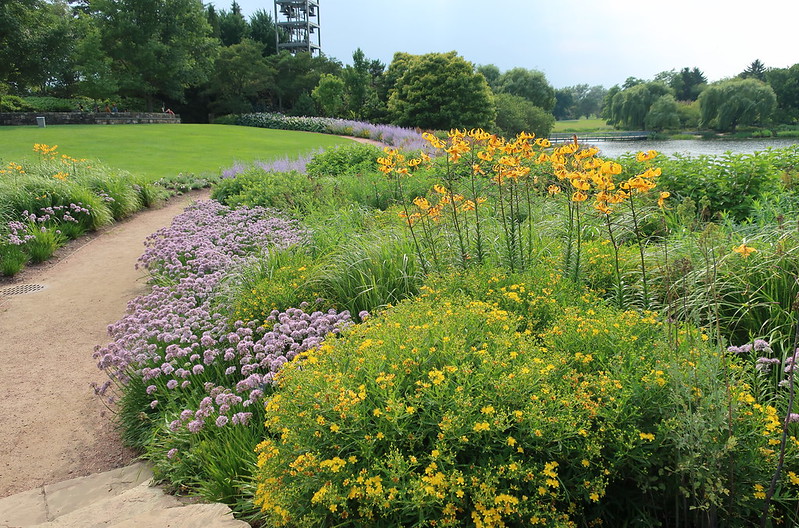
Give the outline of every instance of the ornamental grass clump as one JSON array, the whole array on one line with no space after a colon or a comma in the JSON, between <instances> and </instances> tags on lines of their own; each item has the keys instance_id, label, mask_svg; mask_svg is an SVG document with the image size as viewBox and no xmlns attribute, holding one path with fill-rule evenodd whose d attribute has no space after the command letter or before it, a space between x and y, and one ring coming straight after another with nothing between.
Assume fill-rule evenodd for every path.
<instances>
[{"instance_id":1,"label":"ornamental grass clump","mask_svg":"<svg viewBox=\"0 0 799 528\"><path fill-rule=\"evenodd\" d=\"M780 427L774 427L772 411L756 402L741 370L726 368L723 355L714 351L697 331L683 327L681 345L672 347L654 313L621 312L571 290L571 303L563 301L572 287L542 270L531 275L494 273L492 281L475 289L489 294L488 300L472 296L459 285L486 279L482 274L448 285L444 277L416 299L406 301L302 355L303 360L285 365L278 377L278 388L266 403L266 439L259 445L257 503L262 509L265 523L274 526L529 526L623 525L635 522L649 525L694 526L713 524L713 518L741 526L758 520L775 459L772 444L779 441ZM773 518L791 521L796 501L786 497L772 509ZM790 471L795 471L796 446L790 446Z\"/></svg>"}]
</instances>

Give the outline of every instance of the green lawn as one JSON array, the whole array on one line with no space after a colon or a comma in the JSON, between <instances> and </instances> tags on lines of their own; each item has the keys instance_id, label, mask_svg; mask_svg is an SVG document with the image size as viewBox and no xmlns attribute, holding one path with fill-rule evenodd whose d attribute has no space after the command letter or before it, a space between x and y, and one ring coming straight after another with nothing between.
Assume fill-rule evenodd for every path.
<instances>
[{"instance_id":1,"label":"green lawn","mask_svg":"<svg viewBox=\"0 0 799 528\"><path fill-rule=\"evenodd\" d=\"M567 132L581 133L599 131L610 131L615 130L609 125L607 125L606 121L602 119L581 119L577 120L566 120L556 121L552 133L569 133Z\"/></svg>"},{"instance_id":2,"label":"green lawn","mask_svg":"<svg viewBox=\"0 0 799 528\"><path fill-rule=\"evenodd\" d=\"M324 148L340 144L351 144L351 140L323 134L222 125L182 124L181 125L59 125L40 128L32 126L0 126L0 166L12 161L18 162L35 159L34 144L58 145L58 152L74 157L96 160L106 165L157 178L183 173L203 174L216 173L236 162L249 162L305 154L320 147Z\"/></svg>"}]
</instances>

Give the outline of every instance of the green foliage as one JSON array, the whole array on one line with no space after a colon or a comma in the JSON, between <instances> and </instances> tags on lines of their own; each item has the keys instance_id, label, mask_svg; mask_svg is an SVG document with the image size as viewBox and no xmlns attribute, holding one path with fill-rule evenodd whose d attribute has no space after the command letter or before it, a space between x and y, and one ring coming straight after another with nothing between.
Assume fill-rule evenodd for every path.
<instances>
[{"instance_id":1,"label":"green foliage","mask_svg":"<svg viewBox=\"0 0 799 528\"><path fill-rule=\"evenodd\" d=\"M395 55L395 61L401 61L403 71L389 95L388 108L393 123L403 126L438 130L456 128L473 128L478 127L490 129L495 119L495 108L491 91L482 75L474 72L472 65L454 52L447 53L434 53L418 56ZM399 64L394 70L400 70Z\"/></svg>"},{"instance_id":2,"label":"green foliage","mask_svg":"<svg viewBox=\"0 0 799 528\"><path fill-rule=\"evenodd\" d=\"M25 101L29 106L32 111L47 112L71 112L77 110L80 103L87 105L87 102L77 100L52 97L36 97L30 96L25 98Z\"/></svg>"},{"instance_id":3,"label":"green foliage","mask_svg":"<svg viewBox=\"0 0 799 528\"><path fill-rule=\"evenodd\" d=\"M253 167L242 173L238 174L235 178L221 180L212 191L212 198L232 207L239 206L254 206L271 207L288 211L305 209L318 200L324 201L330 198L330 190L324 188L304 174L295 171L285 172L273 172L257 167Z\"/></svg>"},{"instance_id":4,"label":"green foliage","mask_svg":"<svg viewBox=\"0 0 799 528\"><path fill-rule=\"evenodd\" d=\"M320 79L318 84L311 93L318 106L322 109L323 115L331 117L341 117L346 104L345 97L345 82L339 77L329 74L323 74Z\"/></svg>"},{"instance_id":5,"label":"green foliage","mask_svg":"<svg viewBox=\"0 0 799 528\"><path fill-rule=\"evenodd\" d=\"M560 279L540 269L521 276L486 272L458 279L448 288L444 279L415 299L404 302L285 367L279 388L266 407L267 438L259 446L258 487L255 498L270 526L356 526L377 521L387 526L528 524L531 519L548 526L595 521L617 526L633 523L702 526L711 510L729 522L747 524L757 520L763 501L751 496L753 483L767 482L772 460L761 451L780 434L770 425L772 415L755 404L745 385L729 373L722 359L690 335L677 347L667 342L659 324L651 314L619 313L588 300L562 304L552 297ZM487 299L460 293L460 284L486 291ZM543 331L524 332L527 319L539 322Z\"/></svg>"},{"instance_id":6,"label":"green foliage","mask_svg":"<svg viewBox=\"0 0 799 528\"><path fill-rule=\"evenodd\" d=\"M60 247L66 242L65 237L52 227L47 227L33 224L28 227L27 233L33 237L24 244L24 249L33 263L40 263L49 259L55 252Z\"/></svg>"},{"instance_id":7,"label":"green foliage","mask_svg":"<svg viewBox=\"0 0 799 528\"><path fill-rule=\"evenodd\" d=\"M227 276L223 285L227 293L220 298L219 302L230 309L230 323L237 321L256 321L263 326L267 318L274 309L283 312L288 309L316 303L319 294L314 292L308 280L313 271L315 264L309 256L301 250L294 248L282 251L270 250L247 265ZM323 308L315 305L315 309Z\"/></svg>"},{"instance_id":8,"label":"green foliage","mask_svg":"<svg viewBox=\"0 0 799 528\"><path fill-rule=\"evenodd\" d=\"M671 89L663 83L655 82L646 83L640 82L622 90L612 88L606 97L605 116L610 124L622 128L638 130L646 129L646 119L654 103L664 96L671 93ZM667 121L672 118L665 117Z\"/></svg>"},{"instance_id":9,"label":"green foliage","mask_svg":"<svg viewBox=\"0 0 799 528\"><path fill-rule=\"evenodd\" d=\"M776 96L773 89L761 81L753 78L747 79L734 79L711 84L703 91L699 98L702 125L722 132L735 131L738 126L764 124L768 122L776 106Z\"/></svg>"},{"instance_id":10,"label":"green foliage","mask_svg":"<svg viewBox=\"0 0 799 528\"><path fill-rule=\"evenodd\" d=\"M777 108L775 115L777 122L784 123L791 123L796 121L799 117L799 64L795 64L787 68L771 68L766 71L765 78L770 87L774 90L777 101Z\"/></svg>"},{"instance_id":11,"label":"green foliage","mask_svg":"<svg viewBox=\"0 0 799 528\"><path fill-rule=\"evenodd\" d=\"M210 107L215 113L244 113L251 112L254 104L258 99L274 82L275 71L268 64L261 54L261 44L245 38L242 42L221 49L214 63L214 68L208 91L215 99Z\"/></svg>"},{"instance_id":12,"label":"green foliage","mask_svg":"<svg viewBox=\"0 0 799 528\"><path fill-rule=\"evenodd\" d=\"M528 100L522 97L505 93L501 93L495 96L495 102L497 109L496 126L505 137L513 137L522 132L532 133L539 137L548 137L554 125L554 117L541 108L536 106Z\"/></svg>"},{"instance_id":13,"label":"green foliage","mask_svg":"<svg viewBox=\"0 0 799 528\"><path fill-rule=\"evenodd\" d=\"M377 158L382 155L382 150L372 145L362 144L341 146L316 154L307 165L307 174L312 177L329 176L336 176L348 174L358 174L377 171Z\"/></svg>"},{"instance_id":14,"label":"green foliage","mask_svg":"<svg viewBox=\"0 0 799 528\"><path fill-rule=\"evenodd\" d=\"M29 257L19 246L8 244L0 244L0 274L7 276L13 276L20 272L29 259Z\"/></svg>"},{"instance_id":15,"label":"green foliage","mask_svg":"<svg viewBox=\"0 0 799 528\"><path fill-rule=\"evenodd\" d=\"M645 118L645 129L658 131L679 129L680 125L680 118L678 105L673 95L667 94L660 97L653 102Z\"/></svg>"},{"instance_id":16,"label":"green foliage","mask_svg":"<svg viewBox=\"0 0 799 528\"><path fill-rule=\"evenodd\" d=\"M718 217L721 213L728 214L740 221L751 215L755 201L761 199L779 185L779 163L797 159L796 150L790 148L750 154L734 154L730 153L720 156L701 156L693 157L676 154L671 158L658 161L663 173L660 179L660 185L679 199L689 197L696 203L704 204L706 218Z\"/></svg>"},{"instance_id":17,"label":"green foliage","mask_svg":"<svg viewBox=\"0 0 799 528\"><path fill-rule=\"evenodd\" d=\"M154 97L160 96L183 101L185 89L206 82L212 66L212 51L218 43L210 35L211 29L206 19L202 4L193 0L152 0L145 2L130 0L94 0L91 5L94 21L99 31L101 48L110 61L110 73L119 85L119 95L141 97L148 101L148 111L154 108Z\"/></svg>"},{"instance_id":18,"label":"green foliage","mask_svg":"<svg viewBox=\"0 0 799 528\"><path fill-rule=\"evenodd\" d=\"M497 86L496 93L505 93L522 97L530 101L534 105L548 112L552 111L556 103L555 91L546 79L545 75L541 72L517 67L503 73L496 82Z\"/></svg>"},{"instance_id":19,"label":"green foliage","mask_svg":"<svg viewBox=\"0 0 799 528\"><path fill-rule=\"evenodd\" d=\"M330 254L325 256L311 279L312 286L320 292L321 296L340 310L348 310L351 314L356 315L364 311L373 313L390 304L395 304L418 293L422 280L420 270L416 262L415 251L411 241L403 237L393 235L389 234L359 236L343 243Z\"/></svg>"},{"instance_id":20,"label":"green foliage","mask_svg":"<svg viewBox=\"0 0 799 528\"><path fill-rule=\"evenodd\" d=\"M0 96L0 111L7 112L25 112L33 110L33 106L24 99L20 97L11 95Z\"/></svg>"}]
</instances>

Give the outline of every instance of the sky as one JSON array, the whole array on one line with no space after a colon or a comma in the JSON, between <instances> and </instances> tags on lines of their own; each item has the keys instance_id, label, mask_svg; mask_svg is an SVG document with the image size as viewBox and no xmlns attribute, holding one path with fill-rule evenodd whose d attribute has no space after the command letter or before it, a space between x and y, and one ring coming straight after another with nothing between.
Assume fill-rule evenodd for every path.
<instances>
[{"instance_id":1,"label":"sky","mask_svg":"<svg viewBox=\"0 0 799 528\"><path fill-rule=\"evenodd\" d=\"M516 67L542 71L555 89L578 84L601 85L608 88L632 76L647 80L666 70L699 67L710 82L737 75L757 58L768 67L787 67L799 62L799 46L796 42L799 20L799 0L763 0L756 2L737 0L565 0L553 1L529 0L318 0L322 53L350 65L352 54L359 47L369 59L378 59L388 65L397 51L415 54L454 51L475 65L494 64L503 72ZM246 18L260 8L274 14L274 2L270 0L237 0ZM219 9L230 9L232 0L203 0Z\"/></svg>"}]
</instances>

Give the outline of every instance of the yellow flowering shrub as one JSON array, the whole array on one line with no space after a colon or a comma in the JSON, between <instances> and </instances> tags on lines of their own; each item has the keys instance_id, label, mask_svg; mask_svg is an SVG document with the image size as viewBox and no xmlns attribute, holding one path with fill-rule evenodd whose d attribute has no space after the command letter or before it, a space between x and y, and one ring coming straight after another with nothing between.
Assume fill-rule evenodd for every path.
<instances>
[{"instance_id":1,"label":"yellow flowering shrub","mask_svg":"<svg viewBox=\"0 0 799 528\"><path fill-rule=\"evenodd\" d=\"M752 521L762 507L762 499L750 492L755 484L768 482L774 461L774 441L780 434L768 409L758 405L748 389L702 339L687 330L678 344L669 342L655 313L620 312L567 287L555 275L546 283L541 275L492 273L493 281L476 271L457 278L441 279L424 288L422 295L391 308L283 368L276 392L266 406L266 439L259 445L256 502L270 526L574 526L600 522L621 523L644 518L669 524L675 512L663 510L663 504L690 504L696 520L709 508L724 509L728 519Z\"/></svg>"}]
</instances>

